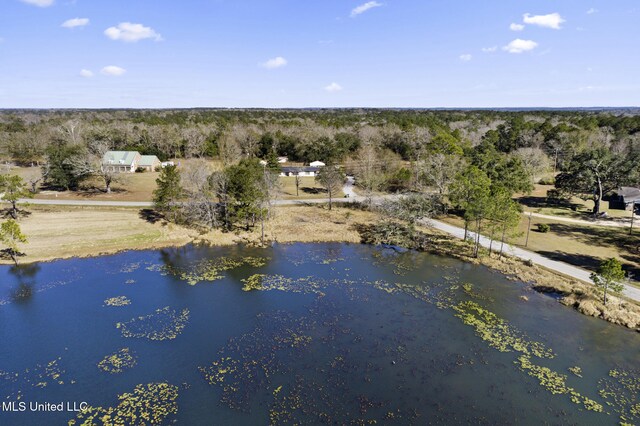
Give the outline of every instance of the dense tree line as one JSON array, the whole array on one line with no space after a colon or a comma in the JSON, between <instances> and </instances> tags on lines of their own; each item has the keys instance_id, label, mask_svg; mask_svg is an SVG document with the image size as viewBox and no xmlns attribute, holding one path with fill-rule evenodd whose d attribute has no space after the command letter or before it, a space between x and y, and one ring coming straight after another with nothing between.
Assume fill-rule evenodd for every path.
<instances>
[{"instance_id":1,"label":"dense tree line","mask_svg":"<svg viewBox=\"0 0 640 426\"><path fill-rule=\"evenodd\" d=\"M487 181L488 198L494 200L529 191L533 183L548 172L556 172L557 197L576 195L594 201L594 214L599 214L602 197L621 185L638 185L637 161L640 144L640 116L634 111L547 111L340 109L280 110L190 109L186 110L98 110L6 111L0 113L0 157L6 161L38 167L43 171L26 182L34 191L43 183L53 189L76 189L87 177L100 178L107 193L119 175L103 171L100 164L106 150L136 150L144 154L155 154L162 160L173 158L219 159L220 170L214 170L204 161L181 174L185 192L180 197L198 198L194 212L213 226L225 226L239 218L251 225L264 217L262 207L250 206L241 199L248 192L256 193L257 187L237 181L239 175L261 176L262 184L273 188L275 180L266 181L258 159L267 160L271 171L278 156L287 156L291 162L308 163L316 160L343 165L342 170L356 177L356 183L369 205L378 192L437 192L442 211L452 206L460 208L469 224L479 229L488 216L486 208L469 204L461 194L460 182L471 179L475 185ZM330 194L336 191L323 174L320 181ZM222 219L215 213L221 205L224 212Z\"/></svg>"}]
</instances>

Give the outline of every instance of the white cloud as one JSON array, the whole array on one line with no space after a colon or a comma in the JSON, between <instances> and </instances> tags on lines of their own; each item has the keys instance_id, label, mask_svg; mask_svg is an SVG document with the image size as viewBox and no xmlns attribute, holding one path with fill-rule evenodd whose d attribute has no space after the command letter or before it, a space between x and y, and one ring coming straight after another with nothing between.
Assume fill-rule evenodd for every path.
<instances>
[{"instance_id":1,"label":"white cloud","mask_svg":"<svg viewBox=\"0 0 640 426\"><path fill-rule=\"evenodd\" d=\"M265 62L260 64L261 67L269 69L274 69L286 66L289 62L284 58L280 56L270 59Z\"/></svg>"},{"instance_id":2,"label":"white cloud","mask_svg":"<svg viewBox=\"0 0 640 426\"><path fill-rule=\"evenodd\" d=\"M337 83L336 82L332 82L332 83L325 87L324 89L325 91L333 93L334 92L338 92L343 90L343 87Z\"/></svg>"},{"instance_id":3,"label":"white cloud","mask_svg":"<svg viewBox=\"0 0 640 426\"><path fill-rule=\"evenodd\" d=\"M591 8L585 13L590 14L594 14L598 12L598 10L594 8Z\"/></svg>"},{"instance_id":4,"label":"white cloud","mask_svg":"<svg viewBox=\"0 0 640 426\"><path fill-rule=\"evenodd\" d=\"M472 55L470 54L463 54L459 56L459 59L464 62L468 62L472 60Z\"/></svg>"},{"instance_id":5,"label":"white cloud","mask_svg":"<svg viewBox=\"0 0 640 426\"><path fill-rule=\"evenodd\" d=\"M531 40L516 39L512 41L502 49L510 53L517 53L517 54L521 53L535 49L539 44Z\"/></svg>"},{"instance_id":6,"label":"white cloud","mask_svg":"<svg viewBox=\"0 0 640 426\"><path fill-rule=\"evenodd\" d=\"M126 70L123 68L117 66L111 65L103 68L102 68L101 72L103 75L112 76L121 76L125 74Z\"/></svg>"},{"instance_id":7,"label":"white cloud","mask_svg":"<svg viewBox=\"0 0 640 426\"><path fill-rule=\"evenodd\" d=\"M90 21L89 20L88 18L75 18L67 20L61 26L65 28L73 28L80 27L88 25Z\"/></svg>"},{"instance_id":8,"label":"white cloud","mask_svg":"<svg viewBox=\"0 0 640 426\"><path fill-rule=\"evenodd\" d=\"M497 51L498 50L498 46L490 46L492 47L481 48L482 52L487 53L492 53Z\"/></svg>"},{"instance_id":9,"label":"white cloud","mask_svg":"<svg viewBox=\"0 0 640 426\"><path fill-rule=\"evenodd\" d=\"M531 15L528 13L523 15L523 19L524 23L548 28L557 29L561 29L561 24L566 22L559 13L553 13L545 15Z\"/></svg>"},{"instance_id":10,"label":"white cloud","mask_svg":"<svg viewBox=\"0 0 640 426\"><path fill-rule=\"evenodd\" d=\"M54 0L20 0L24 3L40 7L48 7L54 4Z\"/></svg>"},{"instance_id":11,"label":"white cloud","mask_svg":"<svg viewBox=\"0 0 640 426\"><path fill-rule=\"evenodd\" d=\"M353 18L371 9L382 6L382 3L381 3L377 1L370 1L360 5L353 9L350 16Z\"/></svg>"},{"instance_id":12,"label":"white cloud","mask_svg":"<svg viewBox=\"0 0 640 426\"><path fill-rule=\"evenodd\" d=\"M525 26L521 24L513 23L511 24L510 25L510 30L513 31L520 31L524 30Z\"/></svg>"},{"instance_id":13,"label":"white cloud","mask_svg":"<svg viewBox=\"0 0 640 426\"><path fill-rule=\"evenodd\" d=\"M104 31L104 34L111 39L126 42L136 42L145 39L152 39L156 41L163 41L162 36L149 27L143 26L145 25L126 22L122 22L116 27L111 27Z\"/></svg>"},{"instance_id":14,"label":"white cloud","mask_svg":"<svg viewBox=\"0 0 640 426\"><path fill-rule=\"evenodd\" d=\"M86 78L90 78L94 76L94 73L91 71L86 69L82 69L80 72L80 76ZM104 73L104 68L103 71Z\"/></svg>"}]
</instances>

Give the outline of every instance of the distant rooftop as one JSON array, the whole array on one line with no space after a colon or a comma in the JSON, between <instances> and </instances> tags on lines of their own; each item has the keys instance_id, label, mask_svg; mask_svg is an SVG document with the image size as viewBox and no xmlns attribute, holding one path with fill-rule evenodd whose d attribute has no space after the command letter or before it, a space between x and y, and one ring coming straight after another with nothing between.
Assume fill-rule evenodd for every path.
<instances>
[{"instance_id":1,"label":"distant rooftop","mask_svg":"<svg viewBox=\"0 0 640 426\"><path fill-rule=\"evenodd\" d=\"M108 151L103 158L103 164L108 165L115 165L132 166L134 161L136 157L139 153L135 151Z\"/></svg>"}]
</instances>

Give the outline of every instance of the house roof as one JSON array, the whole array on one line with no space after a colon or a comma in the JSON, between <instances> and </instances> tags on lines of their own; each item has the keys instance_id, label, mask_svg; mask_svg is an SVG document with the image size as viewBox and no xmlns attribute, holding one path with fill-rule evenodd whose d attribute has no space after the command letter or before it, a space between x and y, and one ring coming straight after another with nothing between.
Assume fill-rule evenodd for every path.
<instances>
[{"instance_id":1,"label":"house roof","mask_svg":"<svg viewBox=\"0 0 640 426\"><path fill-rule=\"evenodd\" d=\"M138 164L138 165L142 167L147 166L153 166L159 163L160 163L160 161L157 156L153 155L142 155Z\"/></svg>"},{"instance_id":2,"label":"house roof","mask_svg":"<svg viewBox=\"0 0 640 426\"><path fill-rule=\"evenodd\" d=\"M616 190L616 194L624 199L624 202L632 202L640 200L640 188L630 187L621 187L617 192Z\"/></svg>"},{"instance_id":3,"label":"house roof","mask_svg":"<svg viewBox=\"0 0 640 426\"><path fill-rule=\"evenodd\" d=\"M113 165L132 166L134 161L139 154L137 151L108 151L103 158L103 164L108 165Z\"/></svg>"},{"instance_id":4,"label":"house roof","mask_svg":"<svg viewBox=\"0 0 640 426\"><path fill-rule=\"evenodd\" d=\"M286 173L290 173L311 172L318 172L320 168L316 167L309 167L307 166L303 167L295 166L291 166L289 167L281 167L281 172Z\"/></svg>"}]
</instances>

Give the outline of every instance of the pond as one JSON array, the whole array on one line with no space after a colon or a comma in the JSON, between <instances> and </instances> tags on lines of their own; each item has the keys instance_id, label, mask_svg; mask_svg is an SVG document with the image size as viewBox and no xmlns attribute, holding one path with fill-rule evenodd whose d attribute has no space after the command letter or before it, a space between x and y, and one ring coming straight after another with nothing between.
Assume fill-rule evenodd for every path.
<instances>
[{"instance_id":1,"label":"pond","mask_svg":"<svg viewBox=\"0 0 640 426\"><path fill-rule=\"evenodd\" d=\"M442 257L387 248L344 244L292 244L263 249L236 247L215 248L190 246L156 251L129 252L97 258L67 260L15 268L0 267L0 397L4 403L0 415L1 425L174 423L181 424L402 424L640 424L640 334L580 314L518 282L485 268Z\"/></svg>"}]
</instances>

